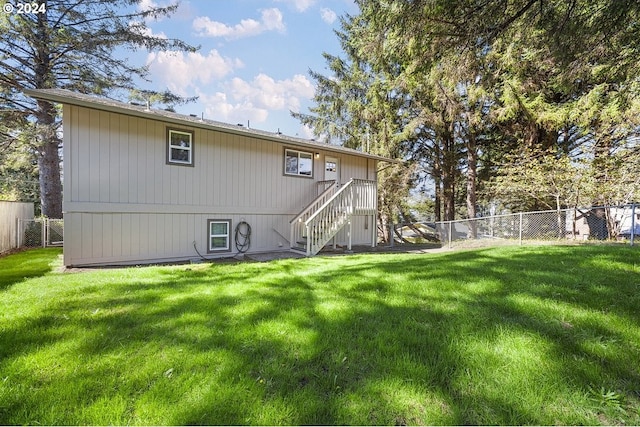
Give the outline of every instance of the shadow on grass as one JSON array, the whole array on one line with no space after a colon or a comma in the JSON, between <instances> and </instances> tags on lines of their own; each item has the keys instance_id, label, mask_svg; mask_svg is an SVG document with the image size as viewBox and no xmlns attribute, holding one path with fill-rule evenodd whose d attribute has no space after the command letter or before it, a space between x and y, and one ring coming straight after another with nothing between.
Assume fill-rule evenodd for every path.
<instances>
[{"instance_id":1,"label":"shadow on grass","mask_svg":"<svg viewBox=\"0 0 640 427\"><path fill-rule=\"evenodd\" d=\"M51 271L52 265L61 253L61 248L49 248L45 249L33 249L19 252L6 256L0 257L0 291L7 289L16 283L26 279L43 276Z\"/></svg>"},{"instance_id":2,"label":"shadow on grass","mask_svg":"<svg viewBox=\"0 0 640 427\"><path fill-rule=\"evenodd\" d=\"M640 273L632 264L638 253L624 248L557 248L550 249L484 250L429 256L367 256L258 264L241 268L213 266L199 271L163 271L154 283L122 283L109 290L93 290L79 298L67 300L4 333L2 359L15 362L47 346L61 345L60 355L73 359L74 369L53 368L47 373L21 374L34 385L28 390L11 394L0 407L0 423L93 424L402 424L638 424L640 416L629 408L639 403L639 331ZM52 416L39 403L55 389L61 410ZM596 402L598 396L588 396L589 390L615 391L618 403ZM98 402L123 400L123 404L97 417ZM630 325L627 330L615 318Z\"/></svg>"}]
</instances>

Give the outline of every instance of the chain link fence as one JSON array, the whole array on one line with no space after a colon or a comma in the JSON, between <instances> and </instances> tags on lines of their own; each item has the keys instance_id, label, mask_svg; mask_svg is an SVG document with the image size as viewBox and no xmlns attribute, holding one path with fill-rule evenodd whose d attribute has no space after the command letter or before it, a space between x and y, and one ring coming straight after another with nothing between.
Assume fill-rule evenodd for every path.
<instances>
[{"instance_id":1,"label":"chain link fence","mask_svg":"<svg viewBox=\"0 0 640 427\"><path fill-rule=\"evenodd\" d=\"M561 242L566 240L595 241L611 240L626 241L633 245L636 237L640 235L640 205L580 208L499 215L472 219L440 222L433 224L433 231L443 246L466 245L480 244L485 245L516 243L521 244L525 241Z\"/></svg>"},{"instance_id":2,"label":"chain link fence","mask_svg":"<svg viewBox=\"0 0 640 427\"><path fill-rule=\"evenodd\" d=\"M37 218L33 219L18 219L17 232L17 237L18 247L40 247L63 246L64 238L64 223L62 219Z\"/></svg>"}]
</instances>

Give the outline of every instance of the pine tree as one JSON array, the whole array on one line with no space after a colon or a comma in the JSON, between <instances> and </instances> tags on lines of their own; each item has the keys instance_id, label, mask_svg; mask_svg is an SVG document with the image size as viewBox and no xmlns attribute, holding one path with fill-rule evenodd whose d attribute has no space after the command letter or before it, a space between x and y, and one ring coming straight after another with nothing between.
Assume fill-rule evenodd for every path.
<instances>
[{"instance_id":1,"label":"pine tree","mask_svg":"<svg viewBox=\"0 0 640 427\"><path fill-rule=\"evenodd\" d=\"M328 141L370 153L391 158L401 158L406 150L401 145L404 140L400 132L407 119L402 112L406 100L402 98L401 93L394 90L395 69L375 60L368 48L372 46L367 30L367 23L359 17L348 16L341 21L341 31L336 32L345 54L344 58L326 53L323 54L332 75L326 76L310 70L310 75L316 82L315 106L311 108L311 114L292 114L303 123L313 128L315 133ZM378 197L380 227L385 235L385 239L389 239L387 224L395 222L402 216L406 216L406 209L403 203L414 177L411 164L400 165L394 164L385 168L378 173L379 186Z\"/></svg>"},{"instance_id":2,"label":"pine tree","mask_svg":"<svg viewBox=\"0 0 640 427\"><path fill-rule=\"evenodd\" d=\"M106 95L117 90L134 90L136 78L146 79L147 67L130 64L128 59L114 56L114 51L119 48L130 49L192 51L196 49L179 40L153 35L146 25L148 20L169 16L176 11L177 5L141 9L142 0L42 0L34 13L6 13L0 19L0 104L0 116L6 123L9 117L19 117L11 131L14 136L20 132L19 124L26 121L35 126L36 132L30 146L37 160L42 214L54 218L62 218L62 188L60 176L60 163L59 112L52 103L40 100L35 101L22 94L23 89L39 89L62 88L85 93Z\"/></svg>"},{"instance_id":3,"label":"pine tree","mask_svg":"<svg viewBox=\"0 0 640 427\"><path fill-rule=\"evenodd\" d=\"M519 162L509 159L545 157L545 167L573 173L566 163L578 157L593 158L594 164L589 179L605 181L609 175L607 158L624 148L633 147L633 137L639 133L640 67L640 2L629 0L516 0L507 2L462 0L417 0L409 2L386 0L356 0L361 13L346 20L350 25L339 36L347 59L334 61L340 71L328 77L315 75L319 87L318 108L311 111L317 116L307 124L343 130L342 136L363 140L365 136L374 136L380 144L396 148L398 157L415 159L432 178L436 188L435 210L437 219L453 220L456 204L463 200L457 193L466 192L467 215L474 216L477 190L497 175L503 178L493 181L509 186L507 177L518 178ZM565 184L553 190L530 196L521 206L556 206L559 200L564 202ZM460 185L461 174L466 174L466 188ZM386 128L391 133L375 133L372 129L382 130Z\"/></svg>"}]
</instances>

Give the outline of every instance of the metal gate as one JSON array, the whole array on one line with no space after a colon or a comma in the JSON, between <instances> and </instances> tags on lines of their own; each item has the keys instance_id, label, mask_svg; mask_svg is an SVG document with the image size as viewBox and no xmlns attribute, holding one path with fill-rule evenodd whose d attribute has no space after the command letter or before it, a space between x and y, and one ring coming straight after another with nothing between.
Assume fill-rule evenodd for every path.
<instances>
[{"instance_id":1,"label":"metal gate","mask_svg":"<svg viewBox=\"0 0 640 427\"><path fill-rule=\"evenodd\" d=\"M64 238L64 223L62 219L37 218L33 219L17 219L17 232L16 239L18 247L40 247L63 246Z\"/></svg>"}]
</instances>

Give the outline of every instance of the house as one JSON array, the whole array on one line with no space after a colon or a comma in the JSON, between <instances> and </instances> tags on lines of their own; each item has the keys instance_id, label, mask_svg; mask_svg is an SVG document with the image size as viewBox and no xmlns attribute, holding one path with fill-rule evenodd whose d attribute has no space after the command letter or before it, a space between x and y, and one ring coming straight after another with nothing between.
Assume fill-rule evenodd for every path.
<instances>
[{"instance_id":1,"label":"house","mask_svg":"<svg viewBox=\"0 0 640 427\"><path fill-rule=\"evenodd\" d=\"M57 89L24 91L31 97L63 104L63 206L65 225L64 265L79 266L151 263L230 256L243 252L250 253L291 250L312 256L327 244L357 244L376 245L377 177L378 163L392 160L346 148L202 119Z\"/></svg>"}]
</instances>

